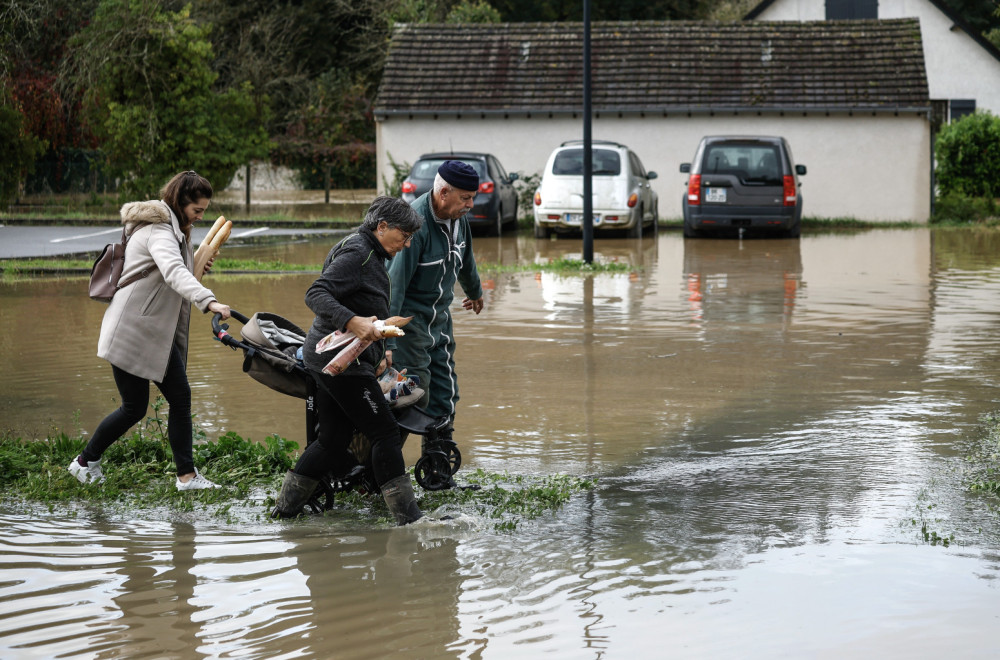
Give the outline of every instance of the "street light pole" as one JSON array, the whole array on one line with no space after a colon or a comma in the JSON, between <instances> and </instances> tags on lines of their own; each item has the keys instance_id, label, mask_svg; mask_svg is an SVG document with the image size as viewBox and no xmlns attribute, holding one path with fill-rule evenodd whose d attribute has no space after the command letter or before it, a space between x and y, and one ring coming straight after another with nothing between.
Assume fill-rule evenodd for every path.
<instances>
[{"instance_id":1,"label":"street light pole","mask_svg":"<svg viewBox=\"0 0 1000 660\"><path fill-rule=\"evenodd\" d=\"M582 223L583 245L583 263L590 265L593 261L593 224L592 163L591 107L590 12L590 0L583 0L584 41L583 50L583 169L583 212Z\"/></svg>"}]
</instances>

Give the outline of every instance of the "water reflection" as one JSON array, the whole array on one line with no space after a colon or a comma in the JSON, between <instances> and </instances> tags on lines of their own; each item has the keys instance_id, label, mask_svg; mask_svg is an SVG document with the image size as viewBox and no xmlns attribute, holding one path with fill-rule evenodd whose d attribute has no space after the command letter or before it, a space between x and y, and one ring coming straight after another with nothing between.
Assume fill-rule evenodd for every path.
<instances>
[{"instance_id":1,"label":"water reflection","mask_svg":"<svg viewBox=\"0 0 1000 660\"><path fill-rule=\"evenodd\" d=\"M0 648L56 654L79 652L82 637L95 655L158 647L164 655L507 657L524 654L576 658L660 655L665 634L679 657L832 657L840 653L983 652L994 646L989 625L998 568L993 546L999 537L986 502L952 487L955 463L979 416L1000 402L1000 350L993 302L1000 296L1000 252L992 233L915 230L887 230L814 236L795 241L698 241L663 232L656 240L595 241L596 259L629 263L630 272L559 276L529 265L580 254L579 242L512 236L475 241L480 262L529 267L518 271L484 268L488 305L479 317L455 309L461 398L457 432L465 469L597 475L601 485L554 515L503 536L481 520L469 528L361 529L336 515L301 525L264 524L236 529L198 519L110 522L90 510L69 521L40 514L3 519ZM0 284L0 406L5 427L44 430L79 410L85 428L104 413L115 395L109 373L93 353L103 307L81 296L82 279ZM213 435L229 429L257 438L274 431L296 440L304 436L304 406L245 377L241 357L213 341L197 320L192 332L191 381L199 420ZM308 326L302 295L315 275L217 277L211 286L246 313L267 310ZM921 543L921 522L968 545L945 549ZM319 262L329 245L281 246L284 258Z\"/></svg>"}]
</instances>

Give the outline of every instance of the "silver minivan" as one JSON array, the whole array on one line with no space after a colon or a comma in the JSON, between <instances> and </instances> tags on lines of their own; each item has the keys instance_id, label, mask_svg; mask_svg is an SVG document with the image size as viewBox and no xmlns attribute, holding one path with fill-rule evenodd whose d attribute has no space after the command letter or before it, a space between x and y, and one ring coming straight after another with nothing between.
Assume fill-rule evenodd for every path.
<instances>
[{"instance_id":1,"label":"silver minivan","mask_svg":"<svg viewBox=\"0 0 1000 660\"><path fill-rule=\"evenodd\" d=\"M625 231L629 237L641 237L644 226L654 233L658 217L658 199L649 182L657 177L656 172L647 172L636 154L627 147L616 142L593 140L592 145L592 217L595 232ZM582 141L576 140L563 143L550 154L539 186L534 197L534 233L536 238L547 238L553 233L579 232L582 227L584 158Z\"/></svg>"},{"instance_id":2,"label":"silver minivan","mask_svg":"<svg viewBox=\"0 0 1000 660\"><path fill-rule=\"evenodd\" d=\"M806 174L806 167L794 163L789 143L783 137L765 136L708 136L701 140L692 163L681 163L680 172L688 174L687 190L682 202L684 236L689 238L710 234L735 234L747 230L763 233L776 233L795 238L800 235L802 198L798 176Z\"/></svg>"}]
</instances>

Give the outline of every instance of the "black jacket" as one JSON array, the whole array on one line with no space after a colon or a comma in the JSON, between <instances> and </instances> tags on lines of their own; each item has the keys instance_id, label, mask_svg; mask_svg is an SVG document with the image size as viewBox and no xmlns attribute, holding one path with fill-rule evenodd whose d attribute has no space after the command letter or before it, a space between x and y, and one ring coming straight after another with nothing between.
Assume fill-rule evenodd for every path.
<instances>
[{"instance_id":1,"label":"black jacket","mask_svg":"<svg viewBox=\"0 0 1000 660\"><path fill-rule=\"evenodd\" d=\"M303 345L303 358L306 368L319 372L338 352L330 351L320 354L315 353L315 346L322 338L336 330L346 330L346 324L353 316L374 317L385 320L389 315L390 283L385 261L390 258L371 230L363 228L344 239L331 250L324 265L323 274L309 287L304 301L316 315ZM344 373L348 375L374 375L377 366L385 354L385 340L380 340L371 344Z\"/></svg>"}]
</instances>

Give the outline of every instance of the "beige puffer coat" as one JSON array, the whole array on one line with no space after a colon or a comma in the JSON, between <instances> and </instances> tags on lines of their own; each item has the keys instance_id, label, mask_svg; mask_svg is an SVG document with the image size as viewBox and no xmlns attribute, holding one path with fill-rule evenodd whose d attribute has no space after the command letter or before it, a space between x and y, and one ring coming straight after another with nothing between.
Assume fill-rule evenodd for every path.
<instances>
[{"instance_id":1,"label":"beige puffer coat","mask_svg":"<svg viewBox=\"0 0 1000 660\"><path fill-rule=\"evenodd\" d=\"M192 249L180 229L177 218L164 202L156 200L125 204L120 211L128 239L122 281L145 270L149 275L116 292L103 318L97 355L129 373L156 382L161 382L166 372L171 346L177 345L186 363L191 302L204 313L215 297L211 290L201 285L192 273L193 256Z\"/></svg>"}]
</instances>

